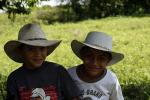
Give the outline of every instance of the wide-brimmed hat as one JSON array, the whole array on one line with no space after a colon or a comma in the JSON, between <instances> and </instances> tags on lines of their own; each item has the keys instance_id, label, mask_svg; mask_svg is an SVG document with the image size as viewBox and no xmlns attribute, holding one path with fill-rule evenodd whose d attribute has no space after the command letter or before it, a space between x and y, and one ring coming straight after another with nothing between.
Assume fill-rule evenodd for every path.
<instances>
[{"instance_id":1,"label":"wide-brimmed hat","mask_svg":"<svg viewBox=\"0 0 150 100\"><path fill-rule=\"evenodd\" d=\"M44 34L44 33L39 25L35 23L31 23L24 25L20 30L18 36L18 40L11 40L7 42L4 46L4 50L8 56L9 57L13 60L17 62L22 63L23 61L23 59L21 55L17 52L17 48L22 44L24 44L32 46L39 46L46 47L48 48L47 52L47 56L48 55L53 52L55 48L59 45L61 41L59 40L47 40Z\"/></svg>"},{"instance_id":2,"label":"wide-brimmed hat","mask_svg":"<svg viewBox=\"0 0 150 100\"><path fill-rule=\"evenodd\" d=\"M120 61L124 58L124 55L120 53L114 52L112 50L112 37L106 34L107 33L93 31L93 32L88 33L88 34L84 42L81 42L77 40L73 40L71 43L71 47L74 53L81 59L80 51L82 47L87 46L94 49L105 51L111 53L112 57L111 61L108 63L108 66L116 63Z\"/></svg>"}]
</instances>

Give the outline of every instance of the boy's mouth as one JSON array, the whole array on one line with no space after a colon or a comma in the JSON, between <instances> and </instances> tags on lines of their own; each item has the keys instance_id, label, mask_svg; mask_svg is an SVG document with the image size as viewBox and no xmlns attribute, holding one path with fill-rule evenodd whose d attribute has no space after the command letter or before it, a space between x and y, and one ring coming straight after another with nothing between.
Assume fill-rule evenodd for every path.
<instances>
[{"instance_id":1,"label":"boy's mouth","mask_svg":"<svg viewBox=\"0 0 150 100\"><path fill-rule=\"evenodd\" d=\"M35 58L34 58L33 57L33 61L38 62L40 62L44 60L40 58L39 59Z\"/></svg>"},{"instance_id":2,"label":"boy's mouth","mask_svg":"<svg viewBox=\"0 0 150 100\"><path fill-rule=\"evenodd\" d=\"M94 66L88 66L87 69L92 70L101 70L106 69L104 67Z\"/></svg>"}]
</instances>

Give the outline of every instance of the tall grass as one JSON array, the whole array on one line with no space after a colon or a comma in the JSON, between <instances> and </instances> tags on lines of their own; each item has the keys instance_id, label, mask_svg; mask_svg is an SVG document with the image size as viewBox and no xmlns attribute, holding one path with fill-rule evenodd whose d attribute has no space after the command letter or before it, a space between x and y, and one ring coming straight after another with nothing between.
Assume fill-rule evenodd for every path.
<instances>
[{"instance_id":1,"label":"tall grass","mask_svg":"<svg viewBox=\"0 0 150 100\"><path fill-rule=\"evenodd\" d=\"M48 39L59 39L63 40L59 47L49 56L47 58L48 61L53 61L61 64L65 66L66 68L74 66L79 64L82 63L81 60L74 55L70 47L70 44L73 39L84 40L84 39L88 32L93 31L99 31L104 32L112 36L113 38L113 51L124 53L125 57L124 60L117 64L109 67L107 67L116 73L122 86L124 95L126 100L150 100L150 38L150 17L126 17L122 16L114 17L110 17L102 19L96 20L88 20L80 22L72 23L56 23L48 25L45 25L40 21L35 18L35 13L33 17L32 14L28 16L22 16L24 15L19 16L16 18L16 22L12 23L7 19L5 14L1 14L3 15L0 15L0 38L1 36L0 43L0 60L0 73L3 75L7 76L14 70L18 68L21 64L14 62L10 59L8 58L3 49L4 44L9 40L16 39L17 39L18 32L22 25L29 22L36 22L40 23L42 28L45 32Z\"/></svg>"}]
</instances>

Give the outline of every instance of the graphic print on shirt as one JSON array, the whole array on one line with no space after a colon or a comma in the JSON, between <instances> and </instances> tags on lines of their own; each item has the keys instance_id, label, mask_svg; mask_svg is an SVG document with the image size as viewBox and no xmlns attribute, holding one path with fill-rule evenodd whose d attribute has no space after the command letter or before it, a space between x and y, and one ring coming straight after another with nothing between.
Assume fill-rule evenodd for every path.
<instances>
[{"instance_id":1,"label":"graphic print on shirt","mask_svg":"<svg viewBox=\"0 0 150 100\"><path fill-rule=\"evenodd\" d=\"M35 88L32 92L31 98L33 99L31 100L50 100L50 96L46 96L45 91L41 88Z\"/></svg>"},{"instance_id":2,"label":"graphic print on shirt","mask_svg":"<svg viewBox=\"0 0 150 100\"><path fill-rule=\"evenodd\" d=\"M92 98L90 97L86 97L82 98L82 100L92 100Z\"/></svg>"},{"instance_id":3,"label":"graphic print on shirt","mask_svg":"<svg viewBox=\"0 0 150 100\"><path fill-rule=\"evenodd\" d=\"M56 90L56 87L51 85L51 86L44 87L40 88L36 88L28 90L26 88L22 87L19 88L20 100L58 100L58 94Z\"/></svg>"},{"instance_id":4,"label":"graphic print on shirt","mask_svg":"<svg viewBox=\"0 0 150 100\"><path fill-rule=\"evenodd\" d=\"M106 95L101 91L90 89L85 89L87 90L82 90L82 96L83 94L82 99L83 100L100 100L102 96Z\"/></svg>"}]
</instances>

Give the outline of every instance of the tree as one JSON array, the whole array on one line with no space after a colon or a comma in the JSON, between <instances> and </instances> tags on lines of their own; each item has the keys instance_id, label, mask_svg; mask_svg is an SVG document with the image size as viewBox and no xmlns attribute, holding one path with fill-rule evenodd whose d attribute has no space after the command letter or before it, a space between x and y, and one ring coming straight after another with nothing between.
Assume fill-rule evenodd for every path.
<instances>
[{"instance_id":1,"label":"tree","mask_svg":"<svg viewBox=\"0 0 150 100\"><path fill-rule=\"evenodd\" d=\"M0 9L5 10L8 14L8 18L12 20L13 22L15 19L16 14L29 14L31 11L31 7L35 6L37 2L38 3L40 1L44 1L42 0L0 0Z\"/></svg>"},{"instance_id":2,"label":"tree","mask_svg":"<svg viewBox=\"0 0 150 100\"><path fill-rule=\"evenodd\" d=\"M91 19L106 17L108 16L123 15L145 14L145 13L148 14L150 13L150 0L66 0L70 3L67 4L69 5L70 9L72 9L76 15L77 19L78 19L93 18ZM65 0L60 0L63 1L67 1Z\"/></svg>"},{"instance_id":3,"label":"tree","mask_svg":"<svg viewBox=\"0 0 150 100\"><path fill-rule=\"evenodd\" d=\"M78 16L81 18L97 18L106 17L111 15L115 15L119 13L123 4L121 3L125 0L70 0L71 7L73 10L77 15ZM82 15L82 16L79 15L83 14Z\"/></svg>"}]
</instances>

